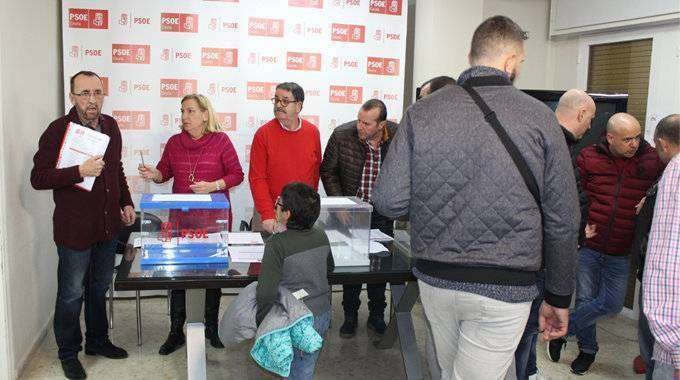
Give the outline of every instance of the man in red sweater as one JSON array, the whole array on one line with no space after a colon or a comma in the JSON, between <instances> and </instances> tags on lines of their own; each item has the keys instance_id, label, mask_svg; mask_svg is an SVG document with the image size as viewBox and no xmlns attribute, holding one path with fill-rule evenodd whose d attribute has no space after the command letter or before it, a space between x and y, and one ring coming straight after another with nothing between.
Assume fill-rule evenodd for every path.
<instances>
[{"instance_id":1,"label":"man in red sweater","mask_svg":"<svg viewBox=\"0 0 680 380\"><path fill-rule=\"evenodd\" d=\"M274 118L259 128L253 139L250 156L249 181L255 207L252 223L252 230L274 233L276 225L274 204L283 187L290 182L296 181L304 183L317 190L318 186L321 157L320 135L317 127L310 123L301 119L299 115L303 107L304 91L296 82L283 82L276 87L275 96L271 99L274 106Z\"/></svg>"}]
</instances>

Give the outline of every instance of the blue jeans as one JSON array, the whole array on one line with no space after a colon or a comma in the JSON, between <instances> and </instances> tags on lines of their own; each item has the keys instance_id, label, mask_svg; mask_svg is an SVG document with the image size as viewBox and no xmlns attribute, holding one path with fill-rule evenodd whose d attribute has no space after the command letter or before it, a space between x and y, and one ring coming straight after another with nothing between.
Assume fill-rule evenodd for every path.
<instances>
[{"instance_id":1,"label":"blue jeans","mask_svg":"<svg viewBox=\"0 0 680 380\"><path fill-rule=\"evenodd\" d=\"M311 380L313 377L315 367L321 348L313 353L306 353L298 349L294 349L294 355L291 366L290 374L287 379L298 380ZM314 328L323 338L330 325L331 314L330 310L314 317Z\"/></svg>"},{"instance_id":2,"label":"blue jeans","mask_svg":"<svg viewBox=\"0 0 680 380\"><path fill-rule=\"evenodd\" d=\"M538 273L536 285L538 290L538 296L533 300L526 326L521 339L515 351L515 366L516 376L518 380L526 380L530 376L536 374L538 371L536 364L536 345L538 337L538 331L539 327L538 320L539 309L544 299L545 273L542 271Z\"/></svg>"},{"instance_id":3,"label":"blue jeans","mask_svg":"<svg viewBox=\"0 0 680 380\"><path fill-rule=\"evenodd\" d=\"M84 250L76 250L61 246L56 247L59 256L57 277L58 287L54 321L54 331L58 349L58 354L60 361L76 357L81 348L82 338L80 326L80 314L84 303L84 308L86 331L86 343L93 344L99 344L108 340L108 323L106 309L106 293L112 280L115 258L116 240L110 240L95 244Z\"/></svg>"},{"instance_id":4,"label":"blue jeans","mask_svg":"<svg viewBox=\"0 0 680 380\"><path fill-rule=\"evenodd\" d=\"M592 354L596 354L598 350L596 335L596 321L600 318L605 316L619 313L623 307L627 285L630 258L626 256L617 256L607 255L583 246L579 251L578 263L576 275L576 295L575 310L570 314L569 327L569 335L576 335L578 339L578 346L581 352Z\"/></svg>"},{"instance_id":5,"label":"blue jeans","mask_svg":"<svg viewBox=\"0 0 680 380\"><path fill-rule=\"evenodd\" d=\"M653 378L654 367L653 352L655 341L649 326L648 321L643 311L643 288L640 286L639 301L638 335L640 355L647 366L647 369L645 375L645 379L650 380Z\"/></svg>"}]
</instances>

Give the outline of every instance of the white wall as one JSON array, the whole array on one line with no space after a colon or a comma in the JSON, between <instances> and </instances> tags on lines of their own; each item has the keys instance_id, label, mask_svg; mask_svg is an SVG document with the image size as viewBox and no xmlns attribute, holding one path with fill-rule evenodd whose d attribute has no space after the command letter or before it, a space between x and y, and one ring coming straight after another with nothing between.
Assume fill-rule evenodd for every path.
<instances>
[{"instance_id":1,"label":"white wall","mask_svg":"<svg viewBox=\"0 0 680 380\"><path fill-rule=\"evenodd\" d=\"M48 123L63 113L61 75L60 13L58 1L29 0L18 1L0 0L0 44L2 48L0 63L2 138L1 166L5 188L0 195L0 212L7 225L0 228L0 233L6 232L7 241L4 262L0 262L4 271L8 297L9 332L8 336L11 350L8 370L12 377L16 377L34 345L42 336L52 317L56 292L56 251L52 238L51 218L53 207L51 192L32 190L29 181L32 159L39 138Z\"/></svg>"},{"instance_id":2,"label":"white wall","mask_svg":"<svg viewBox=\"0 0 680 380\"><path fill-rule=\"evenodd\" d=\"M430 78L440 75L449 75L457 78L461 72L469 67L467 56L469 51L473 32L484 19L496 15L504 15L510 17L529 33L529 39L525 44L527 57L516 83L519 88L532 89L547 89L552 78L552 74L547 63L549 59L549 45L548 34L550 5L549 0L420 0L416 2L414 54L414 73L413 79L414 89Z\"/></svg>"}]
</instances>

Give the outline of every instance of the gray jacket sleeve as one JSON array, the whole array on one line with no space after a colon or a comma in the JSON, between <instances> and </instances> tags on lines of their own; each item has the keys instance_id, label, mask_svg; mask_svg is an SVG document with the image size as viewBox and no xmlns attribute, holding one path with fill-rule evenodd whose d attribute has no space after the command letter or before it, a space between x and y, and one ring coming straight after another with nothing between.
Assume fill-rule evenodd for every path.
<instances>
[{"instance_id":1,"label":"gray jacket sleeve","mask_svg":"<svg viewBox=\"0 0 680 380\"><path fill-rule=\"evenodd\" d=\"M408 213L411 193L411 165L410 165L412 153L412 126L410 122L410 115L407 111L398 128L394 139L391 143L386 157L382 165L373 191L372 198L374 206L380 214L393 219Z\"/></svg>"},{"instance_id":2,"label":"gray jacket sleeve","mask_svg":"<svg viewBox=\"0 0 680 380\"><path fill-rule=\"evenodd\" d=\"M543 235L544 263L546 279L545 286L545 298L546 302L556 307L565 308L569 307L571 296L574 290L578 233L580 216L578 195L572 163L566 143L555 120L551 120L546 132L546 137L544 149L545 162L543 191L541 195L542 208L544 216L543 225Z\"/></svg>"}]
</instances>

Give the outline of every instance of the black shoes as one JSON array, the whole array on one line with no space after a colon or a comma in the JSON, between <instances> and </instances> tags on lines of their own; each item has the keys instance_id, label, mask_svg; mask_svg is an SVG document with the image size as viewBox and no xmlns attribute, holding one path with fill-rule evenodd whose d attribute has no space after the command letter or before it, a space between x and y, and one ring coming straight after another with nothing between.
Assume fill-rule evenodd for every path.
<instances>
[{"instance_id":1,"label":"black shoes","mask_svg":"<svg viewBox=\"0 0 680 380\"><path fill-rule=\"evenodd\" d=\"M353 337L356 335L357 323L357 319L358 319L356 315L352 316L345 315L345 320L342 326L340 327L339 334L341 338L348 339Z\"/></svg>"},{"instance_id":2,"label":"black shoes","mask_svg":"<svg viewBox=\"0 0 680 380\"><path fill-rule=\"evenodd\" d=\"M571 366L571 370L573 374L580 375L584 375L588 371L590 367L593 363L595 359L595 354L591 354L582 352L580 352L576 359L572 362Z\"/></svg>"},{"instance_id":3,"label":"black shoes","mask_svg":"<svg viewBox=\"0 0 680 380\"><path fill-rule=\"evenodd\" d=\"M85 371L77 357L61 361L62 368L64 373L65 377L69 379L85 379L87 376Z\"/></svg>"},{"instance_id":4,"label":"black shoes","mask_svg":"<svg viewBox=\"0 0 680 380\"><path fill-rule=\"evenodd\" d=\"M183 331L171 331L166 340L162 345L159 350L159 355L168 355L173 352L180 348L184 345L186 340Z\"/></svg>"},{"instance_id":5,"label":"black shoes","mask_svg":"<svg viewBox=\"0 0 680 380\"><path fill-rule=\"evenodd\" d=\"M554 362L558 362L560 360L561 354L565 347L567 342L566 338L557 338L548 342L547 349L547 355L550 360Z\"/></svg>"},{"instance_id":6,"label":"black shoes","mask_svg":"<svg viewBox=\"0 0 680 380\"><path fill-rule=\"evenodd\" d=\"M114 345L107 339L106 341L100 344L90 343L86 343L85 348L85 355L97 355L112 359L122 359L128 357L128 353L123 349Z\"/></svg>"},{"instance_id":7,"label":"black shoes","mask_svg":"<svg viewBox=\"0 0 680 380\"><path fill-rule=\"evenodd\" d=\"M212 347L221 349L225 347L222 343L219 337L218 333L217 326L206 326L205 331L205 337L209 340L210 344Z\"/></svg>"},{"instance_id":8,"label":"black shoes","mask_svg":"<svg viewBox=\"0 0 680 380\"><path fill-rule=\"evenodd\" d=\"M373 331L375 334L380 336L384 335L386 329L386 325L384 321L383 317L369 317L367 321L367 327L369 331Z\"/></svg>"}]
</instances>

